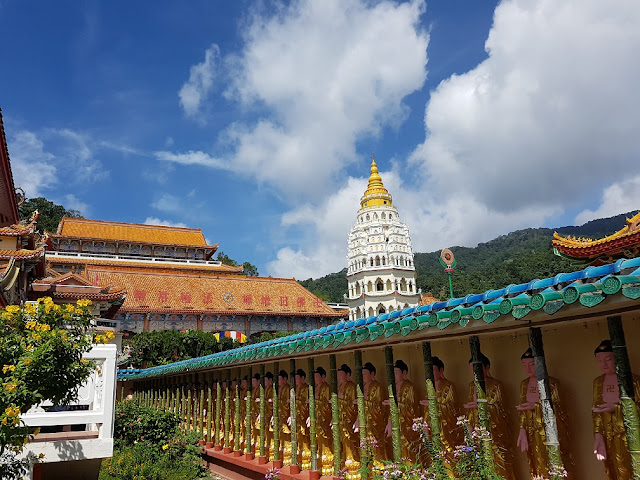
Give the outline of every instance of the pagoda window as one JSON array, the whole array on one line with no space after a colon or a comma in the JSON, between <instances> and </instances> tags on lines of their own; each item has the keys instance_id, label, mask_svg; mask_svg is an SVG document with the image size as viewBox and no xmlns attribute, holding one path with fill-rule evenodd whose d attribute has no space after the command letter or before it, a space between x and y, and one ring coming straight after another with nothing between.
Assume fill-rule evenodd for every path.
<instances>
[{"instance_id":1,"label":"pagoda window","mask_svg":"<svg viewBox=\"0 0 640 480\"><path fill-rule=\"evenodd\" d=\"M372 316L374 315L374 311L372 307L369 307L368 312L368 316Z\"/></svg>"},{"instance_id":2,"label":"pagoda window","mask_svg":"<svg viewBox=\"0 0 640 480\"><path fill-rule=\"evenodd\" d=\"M386 285L386 287L387 291L391 291L392 289L392 284L390 280L387 280Z\"/></svg>"},{"instance_id":3,"label":"pagoda window","mask_svg":"<svg viewBox=\"0 0 640 480\"><path fill-rule=\"evenodd\" d=\"M381 304L379 304L378 307L378 314L382 314L386 313L386 311L385 307Z\"/></svg>"},{"instance_id":4,"label":"pagoda window","mask_svg":"<svg viewBox=\"0 0 640 480\"><path fill-rule=\"evenodd\" d=\"M381 214L381 218L383 219L386 219L386 216L384 212Z\"/></svg>"},{"instance_id":5,"label":"pagoda window","mask_svg":"<svg viewBox=\"0 0 640 480\"><path fill-rule=\"evenodd\" d=\"M369 221L370 221L370 216L368 213L366 216L366 220Z\"/></svg>"},{"instance_id":6,"label":"pagoda window","mask_svg":"<svg viewBox=\"0 0 640 480\"><path fill-rule=\"evenodd\" d=\"M408 288L409 292L413 292L413 285L411 281L409 281Z\"/></svg>"},{"instance_id":7,"label":"pagoda window","mask_svg":"<svg viewBox=\"0 0 640 480\"><path fill-rule=\"evenodd\" d=\"M383 266L386 265L386 257L383 256L382 259L382 264Z\"/></svg>"},{"instance_id":8,"label":"pagoda window","mask_svg":"<svg viewBox=\"0 0 640 480\"><path fill-rule=\"evenodd\" d=\"M393 215L391 214L389 214L389 218L390 220L393 219Z\"/></svg>"},{"instance_id":9,"label":"pagoda window","mask_svg":"<svg viewBox=\"0 0 640 480\"><path fill-rule=\"evenodd\" d=\"M360 283L356 283L356 287L355 292L356 290L356 294L358 297L361 293L361 288Z\"/></svg>"},{"instance_id":10,"label":"pagoda window","mask_svg":"<svg viewBox=\"0 0 640 480\"><path fill-rule=\"evenodd\" d=\"M373 213L375 214L373 216L374 220L378 220L378 216L377 213Z\"/></svg>"},{"instance_id":11,"label":"pagoda window","mask_svg":"<svg viewBox=\"0 0 640 480\"><path fill-rule=\"evenodd\" d=\"M373 267L374 265L374 260L372 256L370 259L370 266Z\"/></svg>"},{"instance_id":12,"label":"pagoda window","mask_svg":"<svg viewBox=\"0 0 640 480\"><path fill-rule=\"evenodd\" d=\"M400 311L401 309L402 308L398 305L396 308L397 311Z\"/></svg>"},{"instance_id":13,"label":"pagoda window","mask_svg":"<svg viewBox=\"0 0 640 480\"><path fill-rule=\"evenodd\" d=\"M355 315L356 319L361 318L362 314L360 307L357 307L355 311Z\"/></svg>"},{"instance_id":14,"label":"pagoda window","mask_svg":"<svg viewBox=\"0 0 640 480\"><path fill-rule=\"evenodd\" d=\"M400 291L404 291L403 292L407 291L407 285L405 279L402 279L400 283Z\"/></svg>"},{"instance_id":15,"label":"pagoda window","mask_svg":"<svg viewBox=\"0 0 640 480\"><path fill-rule=\"evenodd\" d=\"M404 308L408 308L409 306L406 302L404 305Z\"/></svg>"},{"instance_id":16,"label":"pagoda window","mask_svg":"<svg viewBox=\"0 0 640 480\"><path fill-rule=\"evenodd\" d=\"M372 292L373 290L373 285L371 281L370 280L367 284L367 292Z\"/></svg>"},{"instance_id":17,"label":"pagoda window","mask_svg":"<svg viewBox=\"0 0 640 480\"><path fill-rule=\"evenodd\" d=\"M376 266L380 266L380 257L378 256L376 256L375 263Z\"/></svg>"},{"instance_id":18,"label":"pagoda window","mask_svg":"<svg viewBox=\"0 0 640 480\"><path fill-rule=\"evenodd\" d=\"M381 292L384 291L384 286L383 282L379 277L376 281L376 290L377 292Z\"/></svg>"}]
</instances>

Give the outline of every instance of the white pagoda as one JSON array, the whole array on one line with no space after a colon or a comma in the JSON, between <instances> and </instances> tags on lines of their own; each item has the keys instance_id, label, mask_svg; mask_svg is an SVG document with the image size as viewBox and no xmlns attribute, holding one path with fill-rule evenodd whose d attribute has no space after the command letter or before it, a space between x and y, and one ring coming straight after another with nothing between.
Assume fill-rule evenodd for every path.
<instances>
[{"instance_id":1,"label":"white pagoda","mask_svg":"<svg viewBox=\"0 0 640 480\"><path fill-rule=\"evenodd\" d=\"M373 156L368 187L360 201L361 207L357 213L357 219L349 234L348 241L348 270L347 275L349 294L348 293L349 318L353 320L418 305L420 296L416 286L416 275L411 240L407 225L400 221L397 210L392 202L392 198L382 182Z\"/></svg>"}]
</instances>

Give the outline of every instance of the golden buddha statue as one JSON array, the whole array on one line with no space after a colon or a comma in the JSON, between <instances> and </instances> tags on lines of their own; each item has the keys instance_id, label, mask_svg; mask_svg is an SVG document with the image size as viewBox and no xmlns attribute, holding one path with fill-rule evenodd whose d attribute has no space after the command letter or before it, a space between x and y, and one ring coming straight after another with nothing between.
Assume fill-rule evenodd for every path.
<instances>
[{"instance_id":1,"label":"golden buddha statue","mask_svg":"<svg viewBox=\"0 0 640 480\"><path fill-rule=\"evenodd\" d=\"M492 377L490 370L490 361L485 355L480 354L484 372L486 398L488 407L491 434L494 456L495 472L508 480L514 480L513 459L509 448L510 444L509 435L510 429L509 422L504 404L504 388L502 382ZM470 428L475 428L479 426L475 381L469 382L468 401L464 406L466 410ZM471 372L473 376L473 368L470 358Z\"/></svg>"},{"instance_id":2,"label":"golden buddha statue","mask_svg":"<svg viewBox=\"0 0 640 480\"><path fill-rule=\"evenodd\" d=\"M443 451L445 455L445 463L449 469L453 470L454 463L454 458L453 454L456 446L464 444L464 429L456 423L459 415L455 385L444 376L445 365L437 356L432 356L434 379L440 427L440 437ZM423 415L425 422L429 422L429 405L428 400L421 400L420 403L423 407ZM423 463L431 463L427 449L422 449L421 456Z\"/></svg>"},{"instance_id":3,"label":"golden buddha statue","mask_svg":"<svg viewBox=\"0 0 640 480\"><path fill-rule=\"evenodd\" d=\"M540 399L533 355L530 347L521 357L523 368L528 377L521 382L520 395L520 404L516 408L520 413L520 429L517 444L521 451L527 454L531 476L549 477L549 473L548 450L547 452L545 427ZM560 399L559 390L559 381L552 377L548 377L552 401L554 408L560 446L560 452L563 465L569 476L568 478L572 478L573 466L573 459L569 450L569 435L567 418Z\"/></svg>"},{"instance_id":4,"label":"golden buddha statue","mask_svg":"<svg viewBox=\"0 0 640 480\"><path fill-rule=\"evenodd\" d=\"M310 442L309 427L310 423L309 414L309 386L306 382L306 374L303 369L298 369L295 374L296 394L296 418L298 461L301 469L306 470L310 469Z\"/></svg>"},{"instance_id":5,"label":"golden buddha statue","mask_svg":"<svg viewBox=\"0 0 640 480\"><path fill-rule=\"evenodd\" d=\"M332 454L333 439L331 426L332 422L331 397L331 391L329 385L326 381L326 372L324 368L320 366L314 371L315 387L316 421L316 431L318 462L321 471L321 475L331 475L333 471L333 452Z\"/></svg>"},{"instance_id":6,"label":"golden buddha statue","mask_svg":"<svg viewBox=\"0 0 640 480\"><path fill-rule=\"evenodd\" d=\"M418 453L420 449L420 439L419 432L413 429L414 419L419 416L419 404L416 397L415 388L414 384L408 379L408 366L403 360L397 360L394 365L394 372L397 400L399 413L402 457L411 462L416 462L418 458ZM391 439L392 435L391 419L389 419L385 431L388 441L389 448L393 448ZM386 400L382 404L389 406L389 400Z\"/></svg>"},{"instance_id":7,"label":"golden buddha statue","mask_svg":"<svg viewBox=\"0 0 640 480\"><path fill-rule=\"evenodd\" d=\"M385 431L389 416L388 408L383 403L387 396L381 384L375 379L376 373L376 367L370 362L366 362L362 369L363 385L363 390L365 413L367 420L367 436L371 437L375 440L370 447L377 465L382 465L381 462L387 459L387 445ZM359 430L359 423L356 419L356 434Z\"/></svg>"},{"instance_id":8,"label":"golden buddha statue","mask_svg":"<svg viewBox=\"0 0 640 480\"><path fill-rule=\"evenodd\" d=\"M273 413L273 396L274 392L273 385L273 373L266 371L265 378L265 455L268 461L273 461L273 425L272 421ZM257 428L260 429L260 420L259 418Z\"/></svg>"},{"instance_id":9,"label":"golden buddha statue","mask_svg":"<svg viewBox=\"0 0 640 480\"><path fill-rule=\"evenodd\" d=\"M278 415L280 434L280 450L283 466L291 465L291 432L290 427L291 423L290 412L290 386L288 382L288 374L285 370L281 370L278 375Z\"/></svg>"},{"instance_id":10,"label":"golden buddha statue","mask_svg":"<svg viewBox=\"0 0 640 480\"><path fill-rule=\"evenodd\" d=\"M355 426L358 416L356 398L356 388L355 384L351 379L351 368L346 364L342 364L337 371L338 390L339 426L341 442L342 460L347 470L347 479L359 478L360 459L359 448L359 435L355 431Z\"/></svg>"},{"instance_id":11,"label":"golden buddha statue","mask_svg":"<svg viewBox=\"0 0 640 480\"><path fill-rule=\"evenodd\" d=\"M608 480L620 480L633 478L633 474L623 418L618 379L616 372L614 356L610 340L604 340L595 350L594 354L597 362L603 374L595 379L593 383L593 403L592 414L594 429L594 453L599 461L603 461ZM634 396L637 404L640 397L640 376L633 375Z\"/></svg>"}]
</instances>

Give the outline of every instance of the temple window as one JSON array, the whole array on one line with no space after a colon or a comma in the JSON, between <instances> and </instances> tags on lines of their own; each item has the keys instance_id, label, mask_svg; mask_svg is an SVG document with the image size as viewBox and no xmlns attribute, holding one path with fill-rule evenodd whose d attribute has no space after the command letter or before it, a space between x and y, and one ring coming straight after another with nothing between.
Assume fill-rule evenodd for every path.
<instances>
[{"instance_id":1,"label":"temple window","mask_svg":"<svg viewBox=\"0 0 640 480\"><path fill-rule=\"evenodd\" d=\"M376 256L375 263L376 266L380 266L380 257L378 256Z\"/></svg>"},{"instance_id":2,"label":"temple window","mask_svg":"<svg viewBox=\"0 0 640 480\"><path fill-rule=\"evenodd\" d=\"M373 290L373 286L371 281L370 280L367 284L367 290L368 292L372 292Z\"/></svg>"},{"instance_id":3,"label":"temple window","mask_svg":"<svg viewBox=\"0 0 640 480\"><path fill-rule=\"evenodd\" d=\"M405 291L407 291L407 285L405 279L402 279L400 283L400 290L404 292Z\"/></svg>"},{"instance_id":4,"label":"temple window","mask_svg":"<svg viewBox=\"0 0 640 480\"><path fill-rule=\"evenodd\" d=\"M379 277L376 281L376 291L380 292L384 291L384 285L381 279Z\"/></svg>"},{"instance_id":5,"label":"temple window","mask_svg":"<svg viewBox=\"0 0 640 480\"><path fill-rule=\"evenodd\" d=\"M411 280L408 285L409 292L413 292L413 286Z\"/></svg>"},{"instance_id":6,"label":"temple window","mask_svg":"<svg viewBox=\"0 0 640 480\"><path fill-rule=\"evenodd\" d=\"M384 212L381 214L381 218L383 219L386 219L386 216Z\"/></svg>"},{"instance_id":7,"label":"temple window","mask_svg":"<svg viewBox=\"0 0 640 480\"><path fill-rule=\"evenodd\" d=\"M379 305L378 310L378 314L382 314L386 313L386 310L384 306L383 305Z\"/></svg>"},{"instance_id":8,"label":"temple window","mask_svg":"<svg viewBox=\"0 0 640 480\"><path fill-rule=\"evenodd\" d=\"M387 280L386 285L386 289L389 291L393 290L392 289L392 285L390 280Z\"/></svg>"},{"instance_id":9,"label":"temple window","mask_svg":"<svg viewBox=\"0 0 640 480\"><path fill-rule=\"evenodd\" d=\"M366 216L366 220L369 221L370 220L370 216L368 213Z\"/></svg>"},{"instance_id":10,"label":"temple window","mask_svg":"<svg viewBox=\"0 0 640 480\"><path fill-rule=\"evenodd\" d=\"M359 283L356 283L356 287L355 292L356 290L356 294L358 297L361 293L361 288Z\"/></svg>"},{"instance_id":11,"label":"temple window","mask_svg":"<svg viewBox=\"0 0 640 480\"><path fill-rule=\"evenodd\" d=\"M368 312L368 316L372 316L374 315L374 311L372 307L369 307Z\"/></svg>"}]
</instances>

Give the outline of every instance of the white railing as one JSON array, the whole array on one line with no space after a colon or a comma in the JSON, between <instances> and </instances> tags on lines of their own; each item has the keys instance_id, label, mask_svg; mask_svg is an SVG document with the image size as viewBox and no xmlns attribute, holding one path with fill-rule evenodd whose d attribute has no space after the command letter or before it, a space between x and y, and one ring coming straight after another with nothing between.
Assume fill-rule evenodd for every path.
<instances>
[{"instance_id":1,"label":"white railing","mask_svg":"<svg viewBox=\"0 0 640 480\"><path fill-rule=\"evenodd\" d=\"M152 257L98 253L80 252L54 251L46 251L47 257L78 258L80 259L85 258L100 260L116 260L124 262L143 262L169 264L177 264L182 265L187 264L191 264L211 266L221 266L222 262L215 260L184 259L161 257Z\"/></svg>"},{"instance_id":2,"label":"white railing","mask_svg":"<svg viewBox=\"0 0 640 480\"><path fill-rule=\"evenodd\" d=\"M97 368L92 375L79 389L78 399L73 404L62 407L54 407L51 402L47 401L31 409L20 417L29 426L63 431L55 433L39 433L32 442L27 444L23 455L44 453L44 463L107 458L113 456L113 431L116 377L116 344L95 345L94 348L82 357L96 362ZM69 431L68 426L81 425L81 431Z\"/></svg>"}]
</instances>

